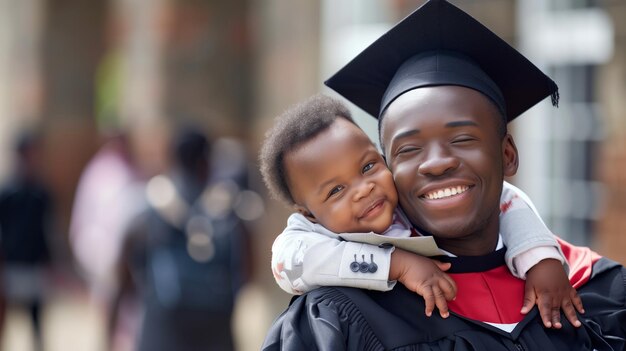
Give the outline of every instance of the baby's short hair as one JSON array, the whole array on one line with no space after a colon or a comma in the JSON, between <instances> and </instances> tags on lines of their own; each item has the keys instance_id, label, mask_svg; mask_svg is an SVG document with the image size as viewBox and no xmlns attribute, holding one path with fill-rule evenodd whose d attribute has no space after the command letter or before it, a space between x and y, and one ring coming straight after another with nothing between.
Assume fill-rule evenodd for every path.
<instances>
[{"instance_id":1,"label":"baby's short hair","mask_svg":"<svg viewBox=\"0 0 626 351\"><path fill-rule=\"evenodd\" d=\"M329 127L339 118L343 118L355 124L347 107L338 100L322 94L318 94L311 97L306 100L292 106L276 118L274 126L267 132L259 156L261 173L264 181L272 197L285 202L289 205L295 204L287 183L287 176L284 161L286 154L294 150L300 145L310 140Z\"/></svg>"}]
</instances>

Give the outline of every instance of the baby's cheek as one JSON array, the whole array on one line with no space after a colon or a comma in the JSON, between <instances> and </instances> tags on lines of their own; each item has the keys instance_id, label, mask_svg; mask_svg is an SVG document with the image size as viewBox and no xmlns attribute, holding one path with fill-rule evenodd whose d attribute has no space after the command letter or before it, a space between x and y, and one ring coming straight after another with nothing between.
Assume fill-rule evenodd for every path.
<instances>
[{"instance_id":1,"label":"baby's cheek","mask_svg":"<svg viewBox=\"0 0 626 351\"><path fill-rule=\"evenodd\" d=\"M348 203L341 206L331 206L325 215L324 223L320 223L325 227L336 233L344 233L353 232L357 231L355 227L358 224L355 222L354 213L357 211L350 206L352 205Z\"/></svg>"}]
</instances>

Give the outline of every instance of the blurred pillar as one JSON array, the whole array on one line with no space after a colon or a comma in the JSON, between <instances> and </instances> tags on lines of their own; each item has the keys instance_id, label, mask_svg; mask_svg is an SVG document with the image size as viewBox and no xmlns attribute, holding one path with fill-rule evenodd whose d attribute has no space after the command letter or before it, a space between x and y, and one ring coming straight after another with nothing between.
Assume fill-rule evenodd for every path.
<instances>
[{"instance_id":1,"label":"blurred pillar","mask_svg":"<svg viewBox=\"0 0 626 351\"><path fill-rule=\"evenodd\" d=\"M47 168L47 178L54 193L60 227L65 231L68 225L75 187L83 167L97 146L96 130L94 121L95 73L103 51L103 34L107 5L105 0L57 0L46 2L43 18L42 39L42 70L43 74L42 123L45 135Z\"/></svg>"},{"instance_id":2,"label":"blurred pillar","mask_svg":"<svg viewBox=\"0 0 626 351\"><path fill-rule=\"evenodd\" d=\"M41 19L43 8L43 0L23 0L19 1L5 0L0 0L0 182L8 176L11 170L13 153L12 148L15 136L19 129L32 126L39 121L41 104L41 87L40 56L39 46L41 37Z\"/></svg>"},{"instance_id":3,"label":"blurred pillar","mask_svg":"<svg viewBox=\"0 0 626 351\"><path fill-rule=\"evenodd\" d=\"M161 70L162 62L163 21L165 6L165 0L113 0L112 21L115 25L118 36L114 38L112 46L117 47L120 52L122 70L120 86L121 91L119 106L121 118L123 125L150 124L163 117L161 110L162 88Z\"/></svg>"},{"instance_id":4,"label":"blurred pillar","mask_svg":"<svg viewBox=\"0 0 626 351\"><path fill-rule=\"evenodd\" d=\"M249 14L253 45L254 69L253 93L254 97L252 113L255 118L249 126L251 133L251 143L255 155L266 131L273 123L274 118L289 106L323 89L320 73L320 1L263 0L251 1ZM249 305L258 318L254 327L245 331L250 337L248 343L258 348L271 322L287 305L290 297L275 284L269 268L271 245L274 239L284 228L289 211L283 204L267 198L265 215L258 221L255 245L256 251L256 280L264 304ZM260 184L260 188L263 192L266 188Z\"/></svg>"},{"instance_id":5,"label":"blurred pillar","mask_svg":"<svg viewBox=\"0 0 626 351\"><path fill-rule=\"evenodd\" d=\"M250 34L248 28L247 0L216 1L188 0L169 1L169 8L164 18L163 97L164 110L167 118L199 120L207 126L213 135L246 137L249 131L247 122L251 120L251 65Z\"/></svg>"},{"instance_id":6,"label":"blurred pillar","mask_svg":"<svg viewBox=\"0 0 626 351\"><path fill-rule=\"evenodd\" d=\"M601 253L626 265L626 209L626 101L624 97L626 93L626 22L622 19L626 18L626 3L618 1L599 2L611 18L615 27L614 50L614 56L609 62L600 68L597 82L599 103L603 106L604 128L607 136L600 149L599 172L599 178L605 185L604 202L597 228L598 238L598 246Z\"/></svg>"},{"instance_id":7,"label":"blurred pillar","mask_svg":"<svg viewBox=\"0 0 626 351\"><path fill-rule=\"evenodd\" d=\"M162 172L166 167L166 144L168 136L164 107L164 75L163 71L164 49L164 40L167 31L166 24L169 0L111 0L112 8L111 27L115 36L111 38L111 50L118 51L111 54L119 56L120 68L119 77L118 108L120 127L129 133L135 159L140 170L148 177Z\"/></svg>"},{"instance_id":8,"label":"blurred pillar","mask_svg":"<svg viewBox=\"0 0 626 351\"><path fill-rule=\"evenodd\" d=\"M198 0L113 0L114 9L113 20L119 28L120 34L115 45L119 46L122 70L121 78L120 117L123 125L131 131L140 166L149 175L163 171L166 161L163 157L164 145L156 146L155 141L162 143L167 139L167 131L171 123L183 120L190 120L206 126L214 136L231 136L247 138L250 128L248 123L253 117L251 111L251 88L252 84L250 42L249 38L247 0L210 2Z\"/></svg>"},{"instance_id":9,"label":"blurred pillar","mask_svg":"<svg viewBox=\"0 0 626 351\"><path fill-rule=\"evenodd\" d=\"M257 130L262 133L272 122L274 117L291 105L321 90L323 86L319 72L320 52L320 4L316 1L296 2L285 0L265 0L254 2L251 13L252 32L254 34L255 76L255 113L262 124Z\"/></svg>"},{"instance_id":10,"label":"blurred pillar","mask_svg":"<svg viewBox=\"0 0 626 351\"><path fill-rule=\"evenodd\" d=\"M319 75L320 49L320 4L314 1L308 2L281 0L266 0L255 2L251 12L252 33L254 33L255 78L254 93L255 97L254 114L256 118L252 137L255 146L259 146L267 129L273 124L274 118L291 105L320 91L323 86ZM270 251L273 240L284 227L289 210L281 203L268 199L267 214L262 220L261 228L262 240L259 246L264 254L258 257L258 267L267 267L270 260ZM273 292L280 291L275 284L269 269L258 269L260 281Z\"/></svg>"}]
</instances>

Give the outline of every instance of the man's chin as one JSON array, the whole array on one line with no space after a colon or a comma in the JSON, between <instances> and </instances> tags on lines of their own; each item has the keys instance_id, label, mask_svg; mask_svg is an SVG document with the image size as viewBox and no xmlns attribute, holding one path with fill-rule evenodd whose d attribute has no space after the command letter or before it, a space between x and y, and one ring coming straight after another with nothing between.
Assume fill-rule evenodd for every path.
<instances>
[{"instance_id":1,"label":"man's chin","mask_svg":"<svg viewBox=\"0 0 626 351\"><path fill-rule=\"evenodd\" d=\"M423 226L419 226L420 230L424 235L428 235L432 236L436 238L447 239L452 239L464 237L473 232L469 220L459 221L449 221L439 221L435 222L431 221L427 221Z\"/></svg>"}]
</instances>

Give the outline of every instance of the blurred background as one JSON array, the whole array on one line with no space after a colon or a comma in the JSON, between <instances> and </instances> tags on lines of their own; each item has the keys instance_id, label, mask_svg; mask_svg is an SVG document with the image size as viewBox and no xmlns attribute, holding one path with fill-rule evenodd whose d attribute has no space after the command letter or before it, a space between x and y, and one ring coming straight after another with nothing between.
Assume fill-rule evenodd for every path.
<instances>
[{"instance_id":1,"label":"blurred background","mask_svg":"<svg viewBox=\"0 0 626 351\"><path fill-rule=\"evenodd\" d=\"M332 94L321 82L391 26L424 2L415 0L240 0L218 1L184 0L0 0L0 181L6 194L30 194L21 211L0 204L3 220L33 227L34 234L11 239L10 230L2 230L2 269L5 273L1 339L1 350L131 350L140 324L137 299L120 305L121 314L111 323L111 300L121 285L116 272L130 224L147 205L146 186L154 177L172 171L172 137L179 126L193 124L206 135L212 146L211 184L226 184L211 194L213 203L224 204L246 228L247 248L240 252L248 268L237 292L232 321L236 350L258 350L271 321L285 308L290 298L274 283L269 267L271 242L285 224L290 209L267 197L258 173L256 159L259 145L274 117L292 104L320 91ZM527 192L550 228L566 240L591 247L608 257L626 264L626 20L626 2L615 0L458 0L452 2L474 16L547 72L560 85L560 108L554 109L545 101L517 119L511 127L521 154L520 173L511 181ZM375 140L375 121L353 106L358 121ZM169 194L166 182L156 183L156 194ZM189 242L205 245L204 239Z\"/></svg>"}]
</instances>

